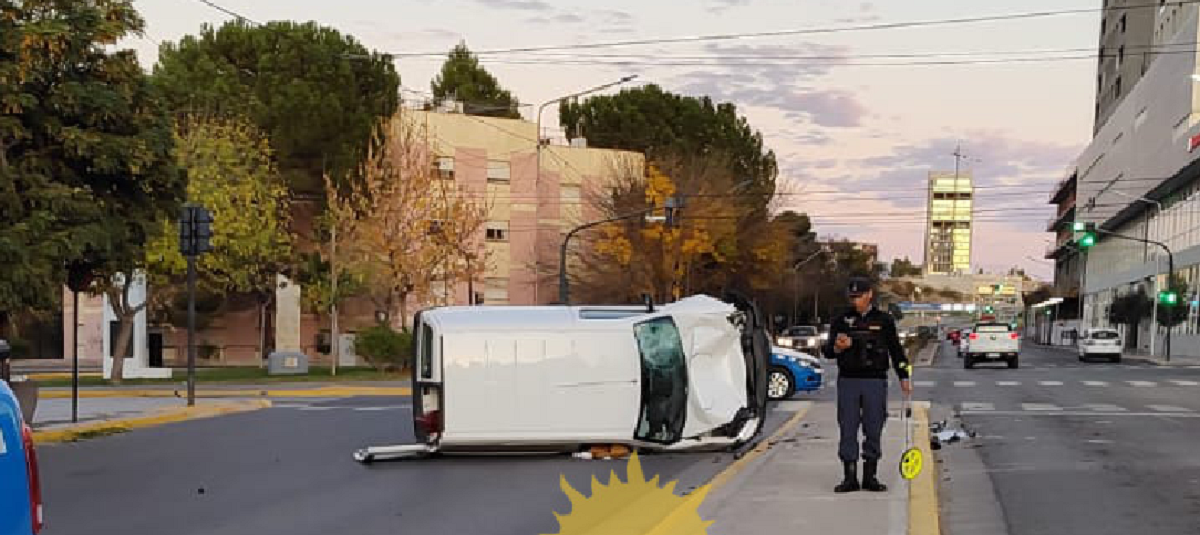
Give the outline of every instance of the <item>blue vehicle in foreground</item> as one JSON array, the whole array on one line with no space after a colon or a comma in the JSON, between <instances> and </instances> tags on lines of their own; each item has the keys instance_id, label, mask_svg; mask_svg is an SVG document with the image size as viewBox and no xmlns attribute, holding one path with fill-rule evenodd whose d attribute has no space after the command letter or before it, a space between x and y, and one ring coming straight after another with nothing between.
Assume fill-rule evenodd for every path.
<instances>
[{"instance_id":1,"label":"blue vehicle in foreground","mask_svg":"<svg viewBox=\"0 0 1200 535\"><path fill-rule=\"evenodd\" d=\"M5 381L0 380L0 535L36 535L42 528L42 508L37 461L31 430L24 422L16 397Z\"/></svg>"},{"instance_id":2,"label":"blue vehicle in foreground","mask_svg":"<svg viewBox=\"0 0 1200 535\"><path fill-rule=\"evenodd\" d=\"M768 365L768 398L772 400L782 400L789 399L798 392L812 392L820 389L823 383L823 369L819 358L803 352L775 346L772 350Z\"/></svg>"}]
</instances>

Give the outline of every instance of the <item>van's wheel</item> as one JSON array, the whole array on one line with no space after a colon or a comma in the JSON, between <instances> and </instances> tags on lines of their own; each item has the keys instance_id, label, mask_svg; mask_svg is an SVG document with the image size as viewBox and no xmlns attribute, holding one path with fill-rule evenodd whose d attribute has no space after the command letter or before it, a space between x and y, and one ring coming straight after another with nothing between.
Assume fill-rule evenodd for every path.
<instances>
[{"instance_id":1,"label":"van's wheel","mask_svg":"<svg viewBox=\"0 0 1200 535\"><path fill-rule=\"evenodd\" d=\"M1019 366L1018 358L1017 357L1013 357L1007 361L1008 367L1010 369L1017 369Z\"/></svg>"},{"instance_id":2,"label":"van's wheel","mask_svg":"<svg viewBox=\"0 0 1200 535\"><path fill-rule=\"evenodd\" d=\"M784 368L778 367L770 367L767 374L768 380L768 389L767 387L768 398L774 401L785 400L791 398L795 392L795 384L790 374Z\"/></svg>"}]
</instances>

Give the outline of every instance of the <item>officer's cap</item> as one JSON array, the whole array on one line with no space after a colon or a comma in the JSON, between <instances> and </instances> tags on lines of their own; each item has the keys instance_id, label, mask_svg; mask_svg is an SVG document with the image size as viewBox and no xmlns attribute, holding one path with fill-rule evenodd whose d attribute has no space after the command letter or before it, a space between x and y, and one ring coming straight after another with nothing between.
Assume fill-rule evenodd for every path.
<instances>
[{"instance_id":1,"label":"officer's cap","mask_svg":"<svg viewBox=\"0 0 1200 535\"><path fill-rule=\"evenodd\" d=\"M857 297L871 291L873 287L871 280L864 277L852 277L848 282L846 290L849 297Z\"/></svg>"}]
</instances>

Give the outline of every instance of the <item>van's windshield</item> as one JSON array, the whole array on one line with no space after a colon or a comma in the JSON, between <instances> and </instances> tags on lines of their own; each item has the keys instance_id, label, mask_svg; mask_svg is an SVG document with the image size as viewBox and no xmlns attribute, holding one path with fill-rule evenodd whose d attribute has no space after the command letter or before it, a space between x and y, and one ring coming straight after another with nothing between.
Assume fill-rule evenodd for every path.
<instances>
[{"instance_id":1,"label":"van's windshield","mask_svg":"<svg viewBox=\"0 0 1200 535\"><path fill-rule=\"evenodd\" d=\"M635 334L641 358L641 399L640 416L635 435L636 440L656 443L671 444L681 439L686 417L686 404L688 392L686 362L679 331L671 317L661 317L636 325Z\"/></svg>"}]
</instances>

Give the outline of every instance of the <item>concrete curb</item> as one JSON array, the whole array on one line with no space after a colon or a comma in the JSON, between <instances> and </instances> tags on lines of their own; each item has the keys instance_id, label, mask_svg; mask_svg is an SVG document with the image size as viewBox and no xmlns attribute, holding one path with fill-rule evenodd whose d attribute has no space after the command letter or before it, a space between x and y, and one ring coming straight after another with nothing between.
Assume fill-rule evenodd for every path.
<instances>
[{"instance_id":1,"label":"concrete curb","mask_svg":"<svg viewBox=\"0 0 1200 535\"><path fill-rule=\"evenodd\" d=\"M266 397L293 398L318 397L395 396L411 396L412 390L408 387L319 387L306 389L229 389L197 390L196 398L243 398ZM187 389L89 389L79 391L79 398L135 398L146 397L187 398ZM39 399L71 398L70 390L43 390L39 394Z\"/></svg>"},{"instance_id":2,"label":"concrete curb","mask_svg":"<svg viewBox=\"0 0 1200 535\"><path fill-rule=\"evenodd\" d=\"M809 403L796 412L791 418L782 425L770 436L761 441L758 445L715 476L706 486L709 492L718 488L727 483L748 466L755 459L767 452L773 444L797 426L807 414L813 405Z\"/></svg>"},{"instance_id":3,"label":"concrete curb","mask_svg":"<svg viewBox=\"0 0 1200 535\"><path fill-rule=\"evenodd\" d=\"M37 444L46 444L77 441L91 437L124 432L136 429L183 421L251 411L271 407L270 400L252 400L242 402L214 405L174 408L166 409L149 416L126 418L84 424L63 428L34 431L34 439Z\"/></svg>"},{"instance_id":4,"label":"concrete curb","mask_svg":"<svg viewBox=\"0 0 1200 535\"><path fill-rule=\"evenodd\" d=\"M915 367L929 367L933 365L937 355L940 343L936 342L927 342L922 348L917 351L917 355L915 355L913 365Z\"/></svg>"},{"instance_id":5,"label":"concrete curb","mask_svg":"<svg viewBox=\"0 0 1200 535\"><path fill-rule=\"evenodd\" d=\"M929 402L921 402L913 404L913 414L916 427L913 437L916 446L920 449L924 464L920 474L909 485L909 518L908 535L941 535L941 529L939 511L939 501L935 476L937 466L930 448L929 423Z\"/></svg>"}]
</instances>

